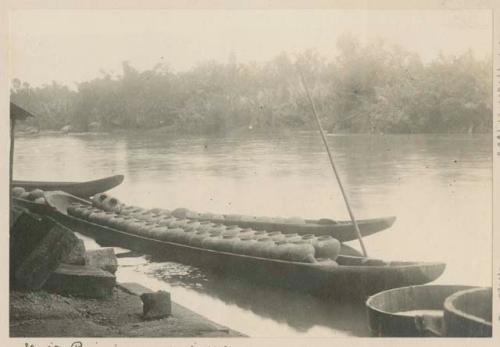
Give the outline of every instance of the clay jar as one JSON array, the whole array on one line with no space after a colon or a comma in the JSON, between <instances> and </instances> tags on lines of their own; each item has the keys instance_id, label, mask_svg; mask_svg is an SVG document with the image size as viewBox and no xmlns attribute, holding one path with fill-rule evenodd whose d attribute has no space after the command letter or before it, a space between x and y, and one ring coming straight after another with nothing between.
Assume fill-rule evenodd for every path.
<instances>
[{"instance_id":1,"label":"clay jar","mask_svg":"<svg viewBox=\"0 0 500 347\"><path fill-rule=\"evenodd\" d=\"M192 231L196 230L200 227L201 223L197 221L192 220L187 223L186 224L184 228L187 231Z\"/></svg>"},{"instance_id":2,"label":"clay jar","mask_svg":"<svg viewBox=\"0 0 500 347\"><path fill-rule=\"evenodd\" d=\"M44 196L44 191L40 189L35 189L29 192L28 200L33 200L33 201L39 198L45 197Z\"/></svg>"},{"instance_id":3,"label":"clay jar","mask_svg":"<svg viewBox=\"0 0 500 347\"><path fill-rule=\"evenodd\" d=\"M104 218L103 217L103 222L101 224L109 227L113 227L112 226L111 220L117 215L113 212L106 212Z\"/></svg>"},{"instance_id":4,"label":"clay jar","mask_svg":"<svg viewBox=\"0 0 500 347\"><path fill-rule=\"evenodd\" d=\"M185 215L186 218L191 219L197 220L200 219L201 214L197 212L191 211L187 211Z\"/></svg>"},{"instance_id":5,"label":"clay jar","mask_svg":"<svg viewBox=\"0 0 500 347\"><path fill-rule=\"evenodd\" d=\"M268 232L268 237L269 237L274 241L281 241L285 240L285 235L279 231L274 231L269 233Z\"/></svg>"},{"instance_id":6,"label":"clay jar","mask_svg":"<svg viewBox=\"0 0 500 347\"><path fill-rule=\"evenodd\" d=\"M335 261L331 259L319 258L321 259L317 259L317 265L323 267L327 268L336 267L338 266L338 263Z\"/></svg>"},{"instance_id":7,"label":"clay jar","mask_svg":"<svg viewBox=\"0 0 500 347\"><path fill-rule=\"evenodd\" d=\"M156 222L160 225L163 226L171 227L174 222L178 220L174 217L164 217L160 219Z\"/></svg>"},{"instance_id":8,"label":"clay jar","mask_svg":"<svg viewBox=\"0 0 500 347\"><path fill-rule=\"evenodd\" d=\"M184 208L178 208L172 211L172 215L176 217L177 218L183 219L186 218L186 214L190 211L188 209Z\"/></svg>"},{"instance_id":9,"label":"clay jar","mask_svg":"<svg viewBox=\"0 0 500 347\"><path fill-rule=\"evenodd\" d=\"M117 220L117 222L116 229L123 230L121 231L126 231L128 223L132 222L135 219L132 217L128 216L124 216Z\"/></svg>"},{"instance_id":10,"label":"clay jar","mask_svg":"<svg viewBox=\"0 0 500 347\"><path fill-rule=\"evenodd\" d=\"M156 240L163 240L163 238L167 232L168 228L166 227L162 227L156 224L154 224L149 230L149 237L150 237Z\"/></svg>"},{"instance_id":11,"label":"clay jar","mask_svg":"<svg viewBox=\"0 0 500 347\"><path fill-rule=\"evenodd\" d=\"M12 194L14 197L18 197L25 192L25 189L21 187L16 187L12 188Z\"/></svg>"},{"instance_id":12,"label":"clay jar","mask_svg":"<svg viewBox=\"0 0 500 347\"><path fill-rule=\"evenodd\" d=\"M170 227L179 228L183 228L191 221L187 219L178 219L174 221L170 224Z\"/></svg>"},{"instance_id":13,"label":"clay jar","mask_svg":"<svg viewBox=\"0 0 500 347\"><path fill-rule=\"evenodd\" d=\"M166 209L160 209L160 212L157 213L164 217L172 217L172 212L170 210Z\"/></svg>"},{"instance_id":14,"label":"clay jar","mask_svg":"<svg viewBox=\"0 0 500 347\"><path fill-rule=\"evenodd\" d=\"M193 239L196 235L198 231L197 229L193 229L186 232L188 233L185 244L188 245L192 245L192 241Z\"/></svg>"},{"instance_id":15,"label":"clay jar","mask_svg":"<svg viewBox=\"0 0 500 347\"><path fill-rule=\"evenodd\" d=\"M46 201L44 197L42 197L34 199L34 202L38 204L46 204Z\"/></svg>"},{"instance_id":16,"label":"clay jar","mask_svg":"<svg viewBox=\"0 0 500 347\"><path fill-rule=\"evenodd\" d=\"M206 230L197 230L191 239L190 241L190 245L194 247L197 247L201 248L202 247L202 243L205 238L209 237L209 232Z\"/></svg>"},{"instance_id":17,"label":"clay jar","mask_svg":"<svg viewBox=\"0 0 500 347\"><path fill-rule=\"evenodd\" d=\"M132 216L136 214L138 214L144 212L145 210L141 208L133 206L125 206L127 207L123 207L120 213Z\"/></svg>"},{"instance_id":18,"label":"clay jar","mask_svg":"<svg viewBox=\"0 0 500 347\"><path fill-rule=\"evenodd\" d=\"M153 221L156 216L157 218L157 215L155 215L152 213L147 211L143 211L143 212L132 214L135 218L146 221Z\"/></svg>"},{"instance_id":19,"label":"clay jar","mask_svg":"<svg viewBox=\"0 0 500 347\"><path fill-rule=\"evenodd\" d=\"M236 254L246 255L250 255L250 250L253 244L257 242L251 235L247 236L242 236L239 238L237 238L233 244L232 252Z\"/></svg>"},{"instance_id":20,"label":"clay jar","mask_svg":"<svg viewBox=\"0 0 500 347\"><path fill-rule=\"evenodd\" d=\"M267 232L262 230L259 230L254 232L253 237L256 241L257 240L260 238L267 236Z\"/></svg>"},{"instance_id":21,"label":"clay jar","mask_svg":"<svg viewBox=\"0 0 500 347\"><path fill-rule=\"evenodd\" d=\"M156 208L154 208L147 211L153 214L163 216L161 217L166 217L171 216L171 211L170 211L166 209Z\"/></svg>"},{"instance_id":22,"label":"clay jar","mask_svg":"<svg viewBox=\"0 0 500 347\"><path fill-rule=\"evenodd\" d=\"M285 236L284 240L290 243L297 241L299 241L303 239L296 233L288 233L283 235Z\"/></svg>"},{"instance_id":23,"label":"clay jar","mask_svg":"<svg viewBox=\"0 0 500 347\"><path fill-rule=\"evenodd\" d=\"M102 205L105 199L108 197L107 194L103 193L98 193L92 197L92 205L95 207L102 209Z\"/></svg>"},{"instance_id":24,"label":"clay jar","mask_svg":"<svg viewBox=\"0 0 500 347\"><path fill-rule=\"evenodd\" d=\"M287 255L288 260L296 262L300 262L313 263L316 261L314 256L315 250L313 246L307 241L303 240L298 240L300 241L295 241L291 243Z\"/></svg>"},{"instance_id":25,"label":"clay jar","mask_svg":"<svg viewBox=\"0 0 500 347\"><path fill-rule=\"evenodd\" d=\"M141 223L142 224L139 229L139 233L143 236L146 237L150 237L152 236L152 232L151 231L155 226L156 224L153 222L148 221Z\"/></svg>"},{"instance_id":26,"label":"clay jar","mask_svg":"<svg viewBox=\"0 0 500 347\"><path fill-rule=\"evenodd\" d=\"M217 250L225 252L232 252L234 243L238 240L236 236L232 235L220 235L222 236L218 243L216 247Z\"/></svg>"},{"instance_id":27,"label":"clay jar","mask_svg":"<svg viewBox=\"0 0 500 347\"><path fill-rule=\"evenodd\" d=\"M151 213L151 217L147 220L155 223L158 223L159 221L164 219L164 217L162 215Z\"/></svg>"},{"instance_id":28,"label":"clay jar","mask_svg":"<svg viewBox=\"0 0 500 347\"><path fill-rule=\"evenodd\" d=\"M217 249L217 247L221 239L222 239L220 231L213 231L211 232L210 232L209 236L205 238L202 242L202 248L210 249L213 250Z\"/></svg>"},{"instance_id":29,"label":"clay jar","mask_svg":"<svg viewBox=\"0 0 500 347\"><path fill-rule=\"evenodd\" d=\"M78 216L78 214L77 209L81 209L82 205L83 204L77 203L71 203L67 208L67 213L70 215L74 216Z\"/></svg>"},{"instance_id":30,"label":"clay jar","mask_svg":"<svg viewBox=\"0 0 500 347\"><path fill-rule=\"evenodd\" d=\"M222 232L223 237L224 236L235 236L239 235L239 234L243 229L235 225L232 225L232 226L225 227L227 228Z\"/></svg>"},{"instance_id":31,"label":"clay jar","mask_svg":"<svg viewBox=\"0 0 500 347\"><path fill-rule=\"evenodd\" d=\"M68 208L67 210L68 214L79 218L85 219L85 213L87 213L87 217L90 213L91 206L77 203L76 204L72 204L73 208L69 207Z\"/></svg>"},{"instance_id":32,"label":"clay jar","mask_svg":"<svg viewBox=\"0 0 500 347\"><path fill-rule=\"evenodd\" d=\"M122 208L122 204L119 201L119 200L113 197L107 197L102 203L102 209L104 209L106 211L114 212L118 213L120 212Z\"/></svg>"},{"instance_id":33,"label":"clay jar","mask_svg":"<svg viewBox=\"0 0 500 347\"><path fill-rule=\"evenodd\" d=\"M174 242L174 239L178 230L177 228L171 228L164 226L159 226L162 228L166 228L166 232L164 236L163 234L163 240L169 242Z\"/></svg>"},{"instance_id":34,"label":"clay jar","mask_svg":"<svg viewBox=\"0 0 500 347\"><path fill-rule=\"evenodd\" d=\"M169 233L171 234L170 241L176 243L180 243L181 240L184 236L184 229L177 227L173 226L175 227L169 227Z\"/></svg>"},{"instance_id":35,"label":"clay jar","mask_svg":"<svg viewBox=\"0 0 500 347\"><path fill-rule=\"evenodd\" d=\"M252 248L253 254L254 256L264 258L268 258L270 257L271 249L275 246L275 242L269 237L264 237L257 240L257 241Z\"/></svg>"},{"instance_id":36,"label":"clay jar","mask_svg":"<svg viewBox=\"0 0 500 347\"><path fill-rule=\"evenodd\" d=\"M324 235L317 238L313 245L315 249L315 254L317 258L329 258L335 260L338 256L340 252L341 246L340 242L329 235Z\"/></svg>"},{"instance_id":37,"label":"clay jar","mask_svg":"<svg viewBox=\"0 0 500 347\"><path fill-rule=\"evenodd\" d=\"M89 207L83 208L82 207L81 214L81 218L83 219L90 220L90 215L93 213L98 212L102 212L102 211L97 209L90 206Z\"/></svg>"},{"instance_id":38,"label":"clay jar","mask_svg":"<svg viewBox=\"0 0 500 347\"><path fill-rule=\"evenodd\" d=\"M28 192L25 192L21 193L18 197L18 198L26 200L29 199L30 194Z\"/></svg>"},{"instance_id":39,"label":"clay jar","mask_svg":"<svg viewBox=\"0 0 500 347\"><path fill-rule=\"evenodd\" d=\"M200 226L196 229L199 231L207 231L207 232L211 230L211 229L215 224L211 222L207 221L202 221L204 222L200 222Z\"/></svg>"},{"instance_id":40,"label":"clay jar","mask_svg":"<svg viewBox=\"0 0 500 347\"><path fill-rule=\"evenodd\" d=\"M269 254L270 258L274 259L283 260L288 260L288 253L290 249L291 245L291 244L286 241L283 240L275 242L275 246L271 249Z\"/></svg>"},{"instance_id":41,"label":"clay jar","mask_svg":"<svg viewBox=\"0 0 500 347\"><path fill-rule=\"evenodd\" d=\"M304 234L306 235L302 235L302 240L308 241L310 243L314 246L315 242L317 241L317 237L313 234Z\"/></svg>"},{"instance_id":42,"label":"clay jar","mask_svg":"<svg viewBox=\"0 0 500 347\"><path fill-rule=\"evenodd\" d=\"M138 234L140 229L142 226L142 221L134 218L131 218L127 224L126 227L126 231L130 233L137 234Z\"/></svg>"},{"instance_id":43,"label":"clay jar","mask_svg":"<svg viewBox=\"0 0 500 347\"><path fill-rule=\"evenodd\" d=\"M241 230L238 236L241 238L253 237L254 233L255 235L255 230L254 230L250 228L246 228Z\"/></svg>"},{"instance_id":44,"label":"clay jar","mask_svg":"<svg viewBox=\"0 0 500 347\"><path fill-rule=\"evenodd\" d=\"M195 230L193 229L184 229L184 231L182 235L180 236L178 242L182 244L189 244L189 240L194 236L195 232Z\"/></svg>"},{"instance_id":45,"label":"clay jar","mask_svg":"<svg viewBox=\"0 0 500 347\"><path fill-rule=\"evenodd\" d=\"M104 223L108 218L107 212L100 210L96 210L98 211L93 211L89 216L89 221L93 222L91 223L99 224L103 225Z\"/></svg>"},{"instance_id":46,"label":"clay jar","mask_svg":"<svg viewBox=\"0 0 500 347\"><path fill-rule=\"evenodd\" d=\"M109 226L115 229L119 229L124 217L120 215L115 215L117 214L113 215L111 219L109 220L108 225Z\"/></svg>"},{"instance_id":47,"label":"clay jar","mask_svg":"<svg viewBox=\"0 0 500 347\"><path fill-rule=\"evenodd\" d=\"M222 224L212 224L210 230L210 232L217 232L221 233L225 231L226 230L226 226Z\"/></svg>"}]
</instances>

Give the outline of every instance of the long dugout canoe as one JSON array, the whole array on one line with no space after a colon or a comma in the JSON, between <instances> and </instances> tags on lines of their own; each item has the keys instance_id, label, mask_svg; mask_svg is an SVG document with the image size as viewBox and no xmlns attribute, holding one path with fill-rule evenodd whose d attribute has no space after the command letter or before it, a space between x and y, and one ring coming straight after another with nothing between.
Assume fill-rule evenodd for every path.
<instances>
[{"instance_id":1,"label":"long dugout canoe","mask_svg":"<svg viewBox=\"0 0 500 347\"><path fill-rule=\"evenodd\" d=\"M362 265L363 257L338 256L337 260L338 266L324 266L308 263L303 263L256 257L206 249L159 240L129 233L83 220L69 215L55 212L52 217L57 221L73 230L94 238L97 242L109 246L119 246L138 251L160 256L165 259L209 269L223 276L235 276L242 277L246 280L257 281L290 289L302 291L315 295L340 299L364 298L369 295L388 289L404 286L428 283L439 277L445 269L445 264L441 263L406 262L388 262L384 265Z\"/></svg>"},{"instance_id":2,"label":"long dugout canoe","mask_svg":"<svg viewBox=\"0 0 500 347\"><path fill-rule=\"evenodd\" d=\"M318 296L336 299L359 300L379 291L404 286L428 283L439 277L445 269L445 263L421 262L383 261L367 262L361 257L340 255L337 259L338 266L318 263L305 263L258 257L196 247L189 245L166 241L128 232L88 221L67 214L63 207L60 205L47 215L52 219L75 231L94 238L100 245L119 246L157 256L163 259L205 268L218 275L236 277L246 281L251 285L258 283L299 291Z\"/></svg>"},{"instance_id":3,"label":"long dugout canoe","mask_svg":"<svg viewBox=\"0 0 500 347\"><path fill-rule=\"evenodd\" d=\"M342 242L357 240L358 238L352 221L326 221L305 219L305 223L282 223L268 222L252 221L241 219L199 218L200 219L227 225L237 225L243 228L251 228L255 230L278 230L286 233L313 234L317 236L322 235L330 235ZM368 236L391 227L396 220L395 216L356 220L363 237Z\"/></svg>"},{"instance_id":4,"label":"long dugout canoe","mask_svg":"<svg viewBox=\"0 0 500 347\"><path fill-rule=\"evenodd\" d=\"M95 180L82 182L61 182L53 181L55 182L43 181L29 181L15 180L11 183L13 187L21 187L28 191L39 189L46 191L62 191L79 197L86 198L90 197L98 193L104 192L113 188L122 183L124 179L124 175L117 175Z\"/></svg>"}]
</instances>

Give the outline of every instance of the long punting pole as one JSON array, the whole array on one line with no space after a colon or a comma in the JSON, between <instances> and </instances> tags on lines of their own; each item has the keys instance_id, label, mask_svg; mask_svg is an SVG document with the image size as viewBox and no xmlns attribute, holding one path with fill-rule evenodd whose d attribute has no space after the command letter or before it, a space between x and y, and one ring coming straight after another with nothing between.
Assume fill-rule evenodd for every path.
<instances>
[{"instance_id":1,"label":"long punting pole","mask_svg":"<svg viewBox=\"0 0 500 347\"><path fill-rule=\"evenodd\" d=\"M355 228L362 250L364 256L367 257L367 253L358 224L352 211L349 201L342 184L340 177L338 173L334 162L333 157L329 148L325 134L318 115L316 109L315 105L311 96L308 88L303 76L301 72L299 71L301 82L306 92L306 94L311 105L312 110L316 120L317 125L329 158L330 163L338 183L349 214Z\"/></svg>"}]
</instances>

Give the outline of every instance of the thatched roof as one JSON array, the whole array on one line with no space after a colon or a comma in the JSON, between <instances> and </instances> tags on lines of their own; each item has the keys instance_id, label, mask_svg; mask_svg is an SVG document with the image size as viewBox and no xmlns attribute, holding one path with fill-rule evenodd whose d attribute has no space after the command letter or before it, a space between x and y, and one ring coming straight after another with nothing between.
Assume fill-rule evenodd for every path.
<instances>
[{"instance_id":1,"label":"thatched roof","mask_svg":"<svg viewBox=\"0 0 500 347\"><path fill-rule=\"evenodd\" d=\"M34 117L34 115L22 108L11 102L10 103L10 118L13 120L24 120L29 117Z\"/></svg>"}]
</instances>

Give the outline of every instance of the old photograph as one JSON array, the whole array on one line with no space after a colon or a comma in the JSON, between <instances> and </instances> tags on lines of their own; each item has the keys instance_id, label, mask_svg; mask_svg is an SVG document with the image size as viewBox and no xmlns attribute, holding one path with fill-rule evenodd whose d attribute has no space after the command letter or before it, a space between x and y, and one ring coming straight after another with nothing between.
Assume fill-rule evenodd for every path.
<instances>
[{"instance_id":1,"label":"old photograph","mask_svg":"<svg viewBox=\"0 0 500 347\"><path fill-rule=\"evenodd\" d=\"M15 9L8 12L10 143L10 166L8 330L10 337L98 338L103 337L152 338L251 338L428 337L491 337L494 288L492 273L493 83L493 15L489 9L223 9L46 9Z\"/></svg>"}]
</instances>

